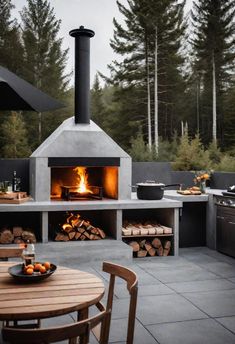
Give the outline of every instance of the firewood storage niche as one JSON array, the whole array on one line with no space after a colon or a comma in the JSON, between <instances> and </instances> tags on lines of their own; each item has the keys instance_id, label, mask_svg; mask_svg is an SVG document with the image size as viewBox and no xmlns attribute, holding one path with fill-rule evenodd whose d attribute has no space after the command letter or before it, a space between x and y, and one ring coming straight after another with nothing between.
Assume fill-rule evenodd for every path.
<instances>
[{"instance_id":1,"label":"firewood storage niche","mask_svg":"<svg viewBox=\"0 0 235 344\"><path fill-rule=\"evenodd\" d=\"M53 212L49 213L49 239L52 241L72 241L95 240L100 240L108 238L116 239L116 210L101 210L85 211L73 210L75 211Z\"/></svg>"}]
</instances>

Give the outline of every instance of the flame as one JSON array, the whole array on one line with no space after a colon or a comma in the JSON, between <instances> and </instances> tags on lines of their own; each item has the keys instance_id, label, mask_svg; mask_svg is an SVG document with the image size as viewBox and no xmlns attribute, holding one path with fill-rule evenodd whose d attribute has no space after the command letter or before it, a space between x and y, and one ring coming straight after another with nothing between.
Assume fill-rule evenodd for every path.
<instances>
[{"instance_id":1,"label":"flame","mask_svg":"<svg viewBox=\"0 0 235 344\"><path fill-rule=\"evenodd\" d=\"M86 172L86 168L84 167L77 167L73 169L77 174L78 175L77 180L78 181L77 190L78 193L93 193L90 189L89 191L88 176Z\"/></svg>"}]
</instances>

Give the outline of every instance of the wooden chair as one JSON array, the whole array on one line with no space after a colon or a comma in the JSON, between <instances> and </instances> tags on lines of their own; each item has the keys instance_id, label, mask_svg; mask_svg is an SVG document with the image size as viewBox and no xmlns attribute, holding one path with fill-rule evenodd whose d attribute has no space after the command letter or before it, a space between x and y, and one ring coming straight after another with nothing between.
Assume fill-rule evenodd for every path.
<instances>
[{"instance_id":1,"label":"wooden chair","mask_svg":"<svg viewBox=\"0 0 235 344\"><path fill-rule=\"evenodd\" d=\"M15 246L17 247L0 247L0 260L7 261L10 259L8 258L19 258L22 256L23 248L24 247ZM14 321L12 326L17 327L28 327L32 328L39 327L41 326L41 322L39 318L38 320L37 318L36 323L23 324L21 325L16 321ZM7 321L2 324L5 326L10 326L10 322L8 321Z\"/></svg>"},{"instance_id":2,"label":"wooden chair","mask_svg":"<svg viewBox=\"0 0 235 344\"><path fill-rule=\"evenodd\" d=\"M58 327L43 328L37 329L23 329L3 327L2 334L3 340L8 343L19 344L45 344L59 342L57 341L69 340L69 344L77 344L77 340L78 336L80 339L79 343L85 344L89 343L89 337L91 329L100 324L101 324L103 328L103 323L105 323L109 317L110 311L106 311L104 307L102 307L102 311L98 314L93 317L74 323ZM103 333L101 333L99 344L105 344L109 343L104 339Z\"/></svg>"},{"instance_id":3,"label":"wooden chair","mask_svg":"<svg viewBox=\"0 0 235 344\"><path fill-rule=\"evenodd\" d=\"M126 281L127 283L127 289L130 295L129 308L128 322L126 342L128 344L132 344L134 339L135 317L136 313L136 309L138 289L138 282L137 275L131 270L123 266L115 264L108 262L103 262L103 271L110 274L110 277L106 310L110 311L111 315L113 304L114 289L115 283L115 278L118 277ZM94 335L98 340L101 331L108 342L109 334L111 317L109 317L103 325L103 327L96 327L93 331ZM98 309L101 305L97 304Z\"/></svg>"},{"instance_id":4,"label":"wooden chair","mask_svg":"<svg viewBox=\"0 0 235 344\"><path fill-rule=\"evenodd\" d=\"M23 248L17 247L0 247L0 260L8 260L10 258L18 258L22 256Z\"/></svg>"}]
</instances>

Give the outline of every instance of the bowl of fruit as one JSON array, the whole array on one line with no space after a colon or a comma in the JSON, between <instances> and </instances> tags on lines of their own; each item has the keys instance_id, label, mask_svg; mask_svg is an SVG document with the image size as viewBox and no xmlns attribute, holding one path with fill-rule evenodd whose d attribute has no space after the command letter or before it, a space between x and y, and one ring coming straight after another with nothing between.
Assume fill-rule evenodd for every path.
<instances>
[{"instance_id":1,"label":"bowl of fruit","mask_svg":"<svg viewBox=\"0 0 235 344\"><path fill-rule=\"evenodd\" d=\"M17 280L17 281L25 283L37 282L45 279L52 275L55 271L57 267L53 264L49 262L36 262L36 263L25 266L24 264L18 264L13 266L8 269L9 274Z\"/></svg>"}]
</instances>

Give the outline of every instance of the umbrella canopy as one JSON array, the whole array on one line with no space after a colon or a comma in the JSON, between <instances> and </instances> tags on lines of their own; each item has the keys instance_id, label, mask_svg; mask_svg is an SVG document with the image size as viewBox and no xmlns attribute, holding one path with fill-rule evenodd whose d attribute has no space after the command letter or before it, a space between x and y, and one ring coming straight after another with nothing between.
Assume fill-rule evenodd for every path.
<instances>
[{"instance_id":1,"label":"umbrella canopy","mask_svg":"<svg viewBox=\"0 0 235 344\"><path fill-rule=\"evenodd\" d=\"M5 68L0 65L0 110L13 110L17 111L21 110L42 112L57 109L66 106L51 97L30 84Z\"/></svg>"}]
</instances>

